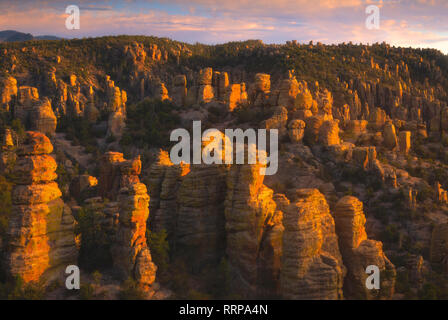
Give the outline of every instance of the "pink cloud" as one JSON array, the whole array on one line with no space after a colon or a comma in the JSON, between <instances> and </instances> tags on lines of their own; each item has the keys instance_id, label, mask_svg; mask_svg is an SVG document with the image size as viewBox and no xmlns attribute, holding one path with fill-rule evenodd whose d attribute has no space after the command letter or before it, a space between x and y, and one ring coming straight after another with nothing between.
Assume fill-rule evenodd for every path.
<instances>
[{"instance_id":1,"label":"pink cloud","mask_svg":"<svg viewBox=\"0 0 448 320\"><path fill-rule=\"evenodd\" d=\"M24 0L19 2L4 1L0 2L0 29L14 29L35 34L53 34L70 38L75 37L94 36L114 34L140 34L170 37L180 41L195 42L219 43L227 41L258 38L268 42L282 42L286 40L295 39L305 42L312 40L326 43L345 42L350 41L368 43L385 41L395 45L423 47L436 47L448 53L448 25L445 20L448 13L448 0L384 0L380 1L368 0L230 0L222 1L200 0L191 0L187 3L182 0L159 0L157 6L145 7L142 1L120 1L124 9L116 10L117 1L98 1L97 5L81 12L81 30L70 31L65 29L65 18L64 7L54 0L42 2ZM381 7L381 30L369 30L365 28L365 7L372 3ZM165 10L164 5L184 9L176 11ZM87 6L90 2L81 0L79 6ZM142 6L142 10L135 10L135 5ZM144 3L154 4L153 0Z\"/></svg>"}]
</instances>

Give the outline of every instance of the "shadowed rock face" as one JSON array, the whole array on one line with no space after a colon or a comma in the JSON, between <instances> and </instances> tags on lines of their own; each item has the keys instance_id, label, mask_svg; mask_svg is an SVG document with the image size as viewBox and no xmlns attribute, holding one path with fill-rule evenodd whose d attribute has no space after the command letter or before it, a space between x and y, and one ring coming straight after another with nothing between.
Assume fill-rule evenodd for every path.
<instances>
[{"instance_id":1,"label":"shadowed rock face","mask_svg":"<svg viewBox=\"0 0 448 320\"><path fill-rule=\"evenodd\" d=\"M185 257L189 264L193 269L198 270L205 265L217 264L222 257L225 246L224 217L224 203L226 184L226 176L227 170L225 166L217 165L191 165L189 173L183 176L178 192L177 199L176 240L176 249L180 256Z\"/></svg>"},{"instance_id":2,"label":"shadowed rock face","mask_svg":"<svg viewBox=\"0 0 448 320\"><path fill-rule=\"evenodd\" d=\"M283 252L281 272L281 290L283 298L292 299L342 299L342 287L345 270L339 250L335 228L334 221L330 213L329 208L324 196L316 189L296 189L297 199L291 202L285 198L278 202L283 214L283 223L285 230L283 236Z\"/></svg>"},{"instance_id":3,"label":"shadowed rock face","mask_svg":"<svg viewBox=\"0 0 448 320\"><path fill-rule=\"evenodd\" d=\"M99 195L112 200L116 199L121 188L126 187L132 184L140 181L138 177L141 171L141 165L140 156L132 160L125 160L122 153L116 152L108 152L101 158L100 176L98 181Z\"/></svg>"},{"instance_id":4,"label":"shadowed rock face","mask_svg":"<svg viewBox=\"0 0 448 320\"><path fill-rule=\"evenodd\" d=\"M74 221L69 207L65 205L61 198L61 192L55 180L57 176L55 172L57 166L55 161L49 154L54 149L46 136L37 132L27 132L25 141L18 151L19 156L15 170L14 180L16 184L12 193L13 208L8 232L9 238L6 261L7 269L10 276L20 276L25 282L42 281L47 283L54 280L63 278L65 269L68 265L76 263L77 255L74 234Z\"/></svg>"},{"instance_id":5,"label":"shadowed rock face","mask_svg":"<svg viewBox=\"0 0 448 320\"><path fill-rule=\"evenodd\" d=\"M336 229L339 239L339 243L344 263L347 268L347 275L344 282L344 287L347 298L358 299L387 299L391 298L394 292L395 278L396 274L394 265L388 259L385 255L382 249L382 243L378 241L368 239L364 227L366 220L363 211L363 204L356 197L348 196L341 199L337 204L335 210L335 215ZM379 290L368 290L365 283L368 276L365 269L370 265L376 265L380 270L380 278L381 282Z\"/></svg>"},{"instance_id":6,"label":"shadowed rock face","mask_svg":"<svg viewBox=\"0 0 448 320\"><path fill-rule=\"evenodd\" d=\"M166 152L161 151L158 156L158 160L151 167L148 180L151 197L151 230L159 232L163 229L167 231L169 241L175 249L175 256L184 258L188 266L195 270L199 270L203 266L217 263L223 255L225 245L224 234L224 200L226 193L226 179L227 167L218 165L173 165Z\"/></svg>"}]
</instances>

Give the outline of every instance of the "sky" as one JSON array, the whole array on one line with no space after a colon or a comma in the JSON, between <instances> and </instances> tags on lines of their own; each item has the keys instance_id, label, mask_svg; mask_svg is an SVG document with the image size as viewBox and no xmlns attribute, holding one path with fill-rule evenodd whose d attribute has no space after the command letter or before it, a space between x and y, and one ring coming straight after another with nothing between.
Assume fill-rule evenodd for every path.
<instances>
[{"instance_id":1,"label":"sky","mask_svg":"<svg viewBox=\"0 0 448 320\"><path fill-rule=\"evenodd\" d=\"M67 1L45 0L0 0L0 30L15 30L40 35L54 35L67 38L77 38L127 34L132 35L150 35L170 38L175 40L192 43L198 42L212 44L251 39L260 39L267 43L283 43L288 40L296 40L303 44L311 41L329 44L346 42L365 43L386 42L396 46L434 48L448 54L448 0L218 0L146 0L105 0L97 1L71 0ZM65 22L68 16L64 11L68 5L77 5L80 10L80 30L67 30ZM379 8L379 29L366 28L366 20L370 16L365 9L372 5Z\"/></svg>"}]
</instances>

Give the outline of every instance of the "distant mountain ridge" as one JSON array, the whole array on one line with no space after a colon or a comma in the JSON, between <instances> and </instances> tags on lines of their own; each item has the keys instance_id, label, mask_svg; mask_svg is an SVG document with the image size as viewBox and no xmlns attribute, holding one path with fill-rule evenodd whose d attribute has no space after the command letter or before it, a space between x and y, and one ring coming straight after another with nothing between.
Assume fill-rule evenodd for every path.
<instances>
[{"instance_id":1,"label":"distant mountain ridge","mask_svg":"<svg viewBox=\"0 0 448 320\"><path fill-rule=\"evenodd\" d=\"M35 36L31 35L33 34L20 32L13 30L3 30L5 31L0 31L0 42L15 42L19 41L40 40L61 40L62 38L50 35Z\"/></svg>"}]
</instances>

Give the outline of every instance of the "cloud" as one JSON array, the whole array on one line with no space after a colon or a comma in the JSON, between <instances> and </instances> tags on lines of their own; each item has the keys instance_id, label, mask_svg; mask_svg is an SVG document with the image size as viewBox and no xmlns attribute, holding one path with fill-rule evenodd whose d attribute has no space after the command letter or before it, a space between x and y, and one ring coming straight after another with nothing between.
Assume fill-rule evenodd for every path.
<instances>
[{"instance_id":1,"label":"cloud","mask_svg":"<svg viewBox=\"0 0 448 320\"><path fill-rule=\"evenodd\" d=\"M326 43L355 42L369 43L386 41L394 45L422 47L435 47L448 53L448 25L445 20L448 13L448 1L444 0L293 0L228 0L224 1L198 0L174 0L144 1L131 0L125 1L96 1L94 5L87 1L78 1L81 11L81 30L65 30L65 8L58 0L39 1L23 0L19 2L7 0L0 2L0 29L11 29L38 34L53 34L66 37L79 37L124 34L138 34L164 36L187 42L221 43L226 41L241 40L257 38L269 43L278 43L293 39L305 42L312 40ZM381 26L379 30L369 30L365 28L365 8L372 3L380 7Z\"/></svg>"}]
</instances>

